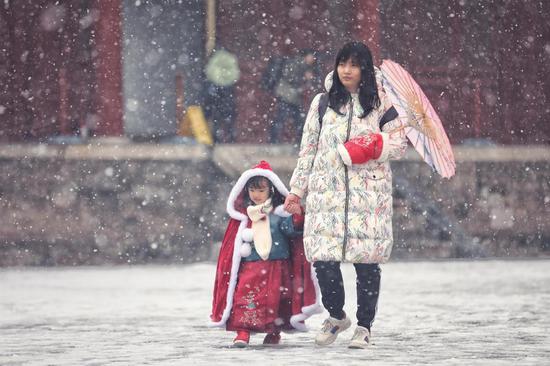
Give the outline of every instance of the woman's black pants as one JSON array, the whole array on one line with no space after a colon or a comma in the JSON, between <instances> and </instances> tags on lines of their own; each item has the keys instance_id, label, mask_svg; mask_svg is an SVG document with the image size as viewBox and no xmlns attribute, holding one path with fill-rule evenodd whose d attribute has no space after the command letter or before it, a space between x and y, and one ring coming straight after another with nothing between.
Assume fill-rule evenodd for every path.
<instances>
[{"instance_id":1,"label":"woman's black pants","mask_svg":"<svg viewBox=\"0 0 550 366\"><path fill-rule=\"evenodd\" d=\"M358 325L370 329L376 313L378 299L379 295L381 272L380 268L378 264L354 264L356 273L357 297L357 314ZM324 261L316 261L314 265L322 295L322 302L324 306L328 311L331 317L341 320L344 316L343 309L345 301L345 294L341 270L340 267L340 262Z\"/></svg>"}]
</instances>

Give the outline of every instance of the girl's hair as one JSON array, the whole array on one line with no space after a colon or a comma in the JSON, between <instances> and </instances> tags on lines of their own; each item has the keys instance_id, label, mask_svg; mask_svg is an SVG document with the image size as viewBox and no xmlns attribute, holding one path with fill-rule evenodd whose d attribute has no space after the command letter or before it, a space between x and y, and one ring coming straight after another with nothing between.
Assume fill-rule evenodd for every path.
<instances>
[{"instance_id":1,"label":"girl's hair","mask_svg":"<svg viewBox=\"0 0 550 366\"><path fill-rule=\"evenodd\" d=\"M337 70L338 66L341 62L345 62L351 59L354 63L358 64L361 69L361 78L358 91L360 103L364 111L362 118L366 116L375 108L380 107L380 101L377 88L375 74L371 52L365 44L353 41L345 44L337 55L334 68L332 85L329 91L329 105L335 112L339 114L340 108L348 102L350 98L350 94L341 82L339 78Z\"/></svg>"},{"instance_id":2,"label":"girl's hair","mask_svg":"<svg viewBox=\"0 0 550 366\"><path fill-rule=\"evenodd\" d=\"M270 196L272 195L273 189L273 185L271 181L267 178L262 176L254 176L248 180L245 185L245 188L248 192L249 188L257 188L255 189L263 188L263 182L267 183L267 185L270 191Z\"/></svg>"},{"instance_id":3,"label":"girl's hair","mask_svg":"<svg viewBox=\"0 0 550 366\"><path fill-rule=\"evenodd\" d=\"M256 189L264 187L263 182L267 183L267 185L269 192L269 196L272 200L272 205L275 207L283 203L284 202L284 198L275 188L271 180L263 176L253 176L247 181L245 185L245 189L246 205L252 205L254 204L250 197L248 193L249 188L256 188Z\"/></svg>"}]
</instances>

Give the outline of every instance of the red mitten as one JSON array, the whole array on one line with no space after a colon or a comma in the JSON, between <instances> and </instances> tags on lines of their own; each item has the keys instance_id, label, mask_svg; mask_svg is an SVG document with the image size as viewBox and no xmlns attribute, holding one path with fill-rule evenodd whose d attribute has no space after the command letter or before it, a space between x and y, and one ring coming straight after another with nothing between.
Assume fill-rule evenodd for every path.
<instances>
[{"instance_id":1,"label":"red mitten","mask_svg":"<svg viewBox=\"0 0 550 366\"><path fill-rule=\"evenodd\" d=\"M337 149L345 165L351 166L353 164L362 164L374 159L378 159L382 153L383 143L383 139L381 134L370 134L366 136L356 137L351 139L344 144L338 144Z\"/></svg>"},{"instance_id":2,"label":"red mitten","mask_svg":"<svg viewBox=\"0 0 550 366\"><path fill-rule=\"evenodd\" d=\"M304 216L304 211L302 207L300 205L300 212L292 215L293 224L295 229L302 229L303 227L305 217Z\"/></svg>"}]
</instances>

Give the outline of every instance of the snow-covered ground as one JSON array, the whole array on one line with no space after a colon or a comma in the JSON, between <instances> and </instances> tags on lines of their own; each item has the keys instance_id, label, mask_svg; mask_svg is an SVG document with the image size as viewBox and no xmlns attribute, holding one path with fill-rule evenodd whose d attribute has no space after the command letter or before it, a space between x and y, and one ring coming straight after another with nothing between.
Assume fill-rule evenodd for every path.
<instances>
[{"instance_id":1,"label":"snow-covered ground","mask_svg":"<svg viewBox=\"0 0 550 366\"><path fill-rule=\"evenodd\" d=\"M343 333L332 346L321 348L313 345L314 332L284 335L282 345L268 348L261 345L262 335L252 336L250 349L229 349L233 334L222 330L206 328L215 264L207 263L182 266L97 267L0 270L0 365L186 365L255 364L268 365L291 364L334 365L374 364L381 365L434 364L479 365L550 365L550 260L510 261L415 262L393 262L383 266L382 289L377 318L373 330L373 344L368 350L348 350L346 346L353 330ZM348 302L345 308L350 315L355 313L354 268L348 265L344 269ZM313 317L309 324L313 330L318 330L325 314Z\"/></svg>"}]
</instances>

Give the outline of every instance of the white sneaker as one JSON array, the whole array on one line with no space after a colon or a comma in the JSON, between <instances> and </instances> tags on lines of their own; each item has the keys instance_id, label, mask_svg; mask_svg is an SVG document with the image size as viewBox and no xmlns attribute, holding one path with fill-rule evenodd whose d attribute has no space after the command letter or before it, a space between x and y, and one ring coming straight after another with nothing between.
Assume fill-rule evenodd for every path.
<instances>
[{"instance_id":1,"label":"white sneaker","mask_svg":"<svg viewBox=\"0 0 550 366\"><path fill-rule=\"evenodd\" d=\"M349 345L348 348L355 349L363 349L368 347L370 339L370 333L368 329L364 327L360 326L357 326L351 340Z\"/></svg>"},{"instance_id":2,"label":"white sneaker","mask_svg":"<svg viewBox=\"0 0 550 366\"><path fill-rule=\"evenodd\" d=\"M331 317L327 318L324 322L322 327L315 339L315 342L317 345L324 346L328 345L334 342L340 332L344 331L351 326L351 320L347 316L341 320Z\"/></svg>"}]
</instances>

